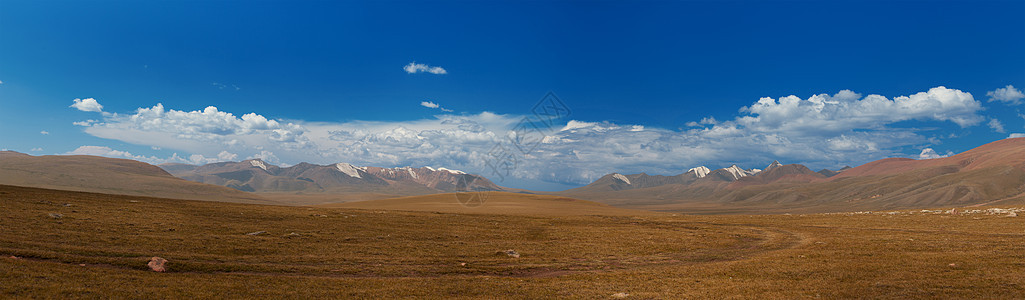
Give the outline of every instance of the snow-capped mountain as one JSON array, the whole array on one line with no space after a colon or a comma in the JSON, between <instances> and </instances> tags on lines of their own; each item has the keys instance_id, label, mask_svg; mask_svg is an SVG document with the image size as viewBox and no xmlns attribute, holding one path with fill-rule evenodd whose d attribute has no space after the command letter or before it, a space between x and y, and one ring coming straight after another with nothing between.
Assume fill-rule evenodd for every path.
<instances>
[{"instance_id":1,"label":"snow-capped mountain","mask_svg":"<svg viewBox=\"0 0 1025 300\"><path fill-rule=\"evenodd\" d=\"M784 165L778 161L774 161L763 170L755 169L744 169L734 164L728 167L712 170L704 166L695 167L682 174L671 176L641 174L629 174L613 173L602 177L586 186L561 192L560 194L588 199L617 199L625 201L630 200L652 199L659 200L678 198L697 199L712 201L733 189L757 185L774 184L803 184L823 180L846 170L846 168L839 171L826 170L815 172L800 164Z\"/></svg>"},{"instance_id":2,"label":"snow-capped mountain","mask_svg":"<svg viewBox=\"0 0 1025 300\"><path fill-rule=\"evenodd\" d=\"M453 169L424 167L417 168L409 167L388 168L357 166L345 162L328 165L320 165L304 163L284 168L269 164L259 159L252 159L239 162L223 162L199 166L176 164L159 165L174 176L193 181L225 186L245 191L256 192L295 192L312 193L367 192L409 195L460 191L469 189L478 190L503 190L484 177Z\"/></svg>"},{"instance_id":3,"label":"snow-capped mountain","mask_svg":"<svg viewBox=\"0 0 1025 300\"><path fill-rule=\"evenodd\" d=\"M711 172L712 171L708 168L704 166L700 166L698 167L692 168L687 171L687 173L689 173L693 172L697 178L702 178L706 176L707 174Z\"/></svg>"},{"instance_id":4,"label":"snow-capped mountain","mask_svg":"<svg viewBox=\"0 0 1025 300\"><path fill-rule=\"evenodd\" d=\"M672 176L640 174L629 174L611 173L600 178L587 186L567 191L568 192L578 191L603 190L610 190L615 191L647 188L673 184L687 185L695 183L708 182L714 182L727 183L735 181L742 177L753 176L761 171L757 169L743 169L735 165L730 166L730 167L712 170L704 166L695 167L690 169L686 172L678 175Z\"/></svg>"}]
</instances>

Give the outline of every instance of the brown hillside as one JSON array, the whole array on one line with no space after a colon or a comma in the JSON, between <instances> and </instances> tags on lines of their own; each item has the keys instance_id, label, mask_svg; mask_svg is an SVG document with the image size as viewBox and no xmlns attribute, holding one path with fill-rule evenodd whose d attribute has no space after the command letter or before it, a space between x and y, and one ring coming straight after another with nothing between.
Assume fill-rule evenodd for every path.
<instances>
[{"instance_id":1,"label":"brown hillside","mask_svg":"<svg viewBox=\"0 0 1025 300\"><path fill-rule=\"evenodd\" d=\"M47 156L34 156L8 151L0 152L0 184L89 192L199 200L250 203L261 203L270 204L274 202L255 195L224 187L192 182L174 177L159 167L132 160L80 155L72 156L57 155Z\"/></svg>"}]
</instances>

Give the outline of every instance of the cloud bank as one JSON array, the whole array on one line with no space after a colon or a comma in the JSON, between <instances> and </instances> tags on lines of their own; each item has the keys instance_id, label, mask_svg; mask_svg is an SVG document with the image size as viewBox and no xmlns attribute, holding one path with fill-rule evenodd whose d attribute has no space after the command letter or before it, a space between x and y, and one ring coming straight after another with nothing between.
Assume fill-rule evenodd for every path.
<instances>
[{"instance_id":1,"label":"cloud bank","mask_svg":"<svg viewBox=\"0 0 1025 300\"><path fill-rule=\"evenodd\" d=\"M583 185L610 172L664 174L678 174L699 165L717 168L736 163L743 167L762 167L773 160L804 163L812 167L834 167L865 162L885 157L906 156L903 151L934 143L921 129L898 127L895 123L911 120L952 123L962 127L978 125L986 119L979 114L983 107L968 92L941 87L916 94L891 98L879 95L862 95L846 89L834 94L819 94L804 98L797 97L763 98L739 110L740 115L728 120L710 118L694 122L689 130L676 130L606 122L563 120L544 130L544 137L531 152L517 154L510 174L516 178ZM158 104L129 114L107 114L100 120L75 122L93 136L192 154L188 158L175 155L163 161L200 162L258 157L273 163L310 162L324 164L340 162L376 166L429 166L455 168L489 176L488 159L493 156L496 144L509 142L517 137L516 127L527 115L484 113L465 115L444 114L425 119L393 122L361 121L334 123L275 120L255 113L236 115L213 107L192 111L167 109ZM109 156L136 157L116 150L87 148L77 152L91 151ZM917 156L924 158L939 154L924 151ZM144 161L159 162L162 158L142 157ZM441 105L426 101L420 105L428 107Z\"/></svg>"}]
</instances>

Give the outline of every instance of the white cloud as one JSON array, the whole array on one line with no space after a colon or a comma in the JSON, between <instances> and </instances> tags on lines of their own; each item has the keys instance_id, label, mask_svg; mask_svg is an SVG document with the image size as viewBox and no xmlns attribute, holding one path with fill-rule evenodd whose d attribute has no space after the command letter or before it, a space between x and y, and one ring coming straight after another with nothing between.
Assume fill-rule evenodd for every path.
<instances>
[{"instance_id":1,"label":"white cloud","mask_svg":"<svg viewBox=\"0 0 1025 300\"><path fill-rule=\"evenodd\" d=\"M173 163L204 164L212 163L226 160L217 158L208 158L198 154L191 155L187 158L179 156L177 153L173 153L170 157L164 158L153 156L135 155L126 151L117 150L104 146L94 146L88 145L86 146L81 146L72 151L64 153L66 155L85 155L100 156L114 158L130 159L144 162L152 164ZM232 155L230 152L228 155Z\"/></svg>"},{"instance_id":2,"label":"white cloud","mask_svg":"<svg viewBox=\"0 0 1025 300\"><path fill-rule=\"evenodd\" d=\"M154 157L147 157L139 155L134 155L128 152L116 150L103 146L81 146L74 150L64 154L69 155L88 155L109 157L116 158L123 158L144 161L156 161L161 159Z\"/></svg>"},{"instance_id":3,"label":"white cloud","mask_svg":"<svg viewBox=\"0 0 1025 300\"><path fill-rule=\"evenodd\" d=\"M218 154L217 158L221 161L231 161L235 160L238 156L237 154L228 152L229 151L222 151Z\"/></svg>"},{"instance_id":4,"label":"white cloud","mask_svg":"<svg viewBox=\"0 0 1025 300\"><path fill-rule=\"evenodd\" d=\"M989 127L996 132L1000 133L1004 133L1005 131L1003 125L999 120L995 119L991 119L989 123L988 124Z\"/></svg>"},{"instance_id":5,"label":"white cloud","mask_svg":"<svg viewBox=\"0 0 1025 300\"><path fill-rule=\"evenodd\" d=\"M439 105L439 104L429 101L422 101L420 104L421 106L429 108L438 109L445 112L451 112L454 110L444 108Z\"/></svg>"},{"instance_id":6,"label":"white cloud","mask_svg":"<svg viewBox=\"0 0 1025 300\"><path fill-rule=\"evenodd\" d=\"M73 104L69 106L77 109L81 111L92 112L102 112L103 106L98 103L96 99L92 98L80 99L73 99Z\"/></svg>"},{"instance_id":7,"label":"white cloud","mask_svg":"<svg viewBox=\"0 0 1025 300\"><path fill-rule=\"evenodd\" d=\"M0 85L4 84L3 83L3 81L0 81Z\"/></svg>"},{"instance_id":8,"label":"white cloud","mask_svg":"<svg viewBox=\"0 0 1025 300\"><path fill-rule=\"evenodd\" d=\"M1025 137L1025 133L1012 133L1006 138L1018 138Z\"/></svg>"},{"instance_id":9,"label":"white cloud","mask_svg":"<svg viewBox=\"0 0 1025 300\"><path fill-rule=\"evenodd\" d=\"M921 152L918 157L920 159L932 159L948 157L952 155L954 154L950 151L943 155L938 154L934 149L930 148L924 148Z\"/></svg>"},{"instance_id":10,"label":"white cloud","mask_svg":"<svg viewBox=\"0 0 1025 300\"><path fill-rule=\"evenodd\" d=\"M424 64L419 64L412 62L402 68L409 74L413 74L421 72L425 72L433 74L447 74L447 72L444 68L437 66L431 66Z\"/></svg>"},{"instance_id":11,"label":"white cloud","mask_svg":"<svg viewBox=\"0 0 1025 300\"><path fill-rule=\"evenodd\" d=\"M36 147L38 148L33 148L29 151L36 152L40 152L45 150L42 148Z\"/></svg>"},{"instance_id":12,"label":"white cloud","mask_svg":"<svg viewBox=\"0 0 1025 300\"><path fill-rule=\"evenodd\" d=\"M938 87L925 92L891 99L878 95L864 96L847 90L831 96L822 94L803 99L793 96L776 99L764 98L740 111L741 115L725 120L708 117L700 121L708 127L675 130L631 124L569 120L552 127L536 128L542 135L532 137L538 143L526 154L518 154L512 176L521 179L584 184L610 172L662 174L678 174L699 164L718 169L736 163L743 167L761 167L774 159L804 163L812 167L832 167L858 164L885 157L908 156L900 150L940 142L920 134L918 129L893 127L893 123L910 120L951 122L963 126L978 124L986 119L976 114L982 107L969 93ZM509 139L525 133L528 141L532 132L517 133L514 129L526 115L507 115L485 112L473 115L444 114L421 120L393 121L310 122L273 120L254 113L238 116L212 107L199 111L168 110L159 104L127 115L111 114L87 126L86 132L96 136L137 144L184 151L197 156L186 159L172 157L164 160L204 161L236 159L240 157L259 158L278 164L305 162L324 164L344 162L367 166L434 166L465 170L494 178L486 164L498 144L519 152Z\"/></svg>"},{"instance_id":13,"label":"white cloud","mask_svg":"<svg viewBox=\"0 0 1025 300\"><path fill-rule=\"evenodd\" d=\"M48 131L44 130L39 132L41 133L39 134L44 135L49 135L50 133Z\"/></svg>"},{"instance_id":14,"label":"white cloud","mask_svg":"<svg viewBox=\"0 0 1025 300\"><path fill-rule=\"evenodd\" d=\"M87 127L92 125L93 124L98 122L99 121L89 119L91 120L81 121L79 121L73 122L73 125Z\"/></svg>"},{"instance_id":15,"label":"white cloud","mask_svg":"<svg viewBox=\"0 0 1025 300\"><path fill-rule=\"evenodd\" d=\"M910 120L951 121L963 127L975 125L985 119L976 113L982 110L981 104L969 93L954 89L949 89L941 86L909 96L902 96L889 99L880 95L870 95L863 97L859 94L849 90L844 90L832 96L825 94L814 95L805 100L795 96L782 97L778 100L770 98L762 98L755 104L740 110L757 116L739 117L736 122L750 129L765 132L781 132L818 135L827 135L855 128L877 128L884 124Z\"/></svg>"},{"instance_id":16,"label":"white cloud","mask_svg":"<svg viewBox=\"0 0 1025 300\"><path fill-rule=\"evenodd\" d=\"M710 116L711 117L707 117L703 118L700 122L697 122L693 121L686 123L686 126L691 127L698 127L702 125L715 125L719 123L715 118Z\"/></svg>"},{"instance_id":17,"label":"white cloud","mask_svg":"<svg viewBox=\"0 0 1025 300\"><path fill-rule=\"evenodd\" d=\"M987 92L987 96L989 96L989 102L997 101L1002 102L1009 105L1018 105L1022 104L1022 99L1025 99L1025 94L1011 85L1007 85L1006 87Z\"/></svg>"},{"instance_id":18,"label":"white cloud","mask_svg":"<svg viewBox=\"0 0 1025 300\"><path fill-rule=\"evenodd\" d=\"M209 156L216 156L219 151L236 147L252 147L264 145L296 150L309 149L313 146L303 134L305 129L294 123L268 119L261 115L250 113L238 117L231 113L223 112L212 106L197 111L166 110L161 103L149 108L140 108L132 115L109 114L102 122L88 124L86 132L95 136L162 148L185 150L194 153L205 153Z\"/></svg>"},{"instance_id":19,"label":"white cloud","mask_svg":"<svg viewBox=\"0 0 1025 300\"><path fill-rule=\"evenodd\" d=\"M248 157L247 159L260 159L266 162L274 163L278 163L279 161L278 157L272 152L264 150L261 152Z\"/></svg>"}]
</instances>

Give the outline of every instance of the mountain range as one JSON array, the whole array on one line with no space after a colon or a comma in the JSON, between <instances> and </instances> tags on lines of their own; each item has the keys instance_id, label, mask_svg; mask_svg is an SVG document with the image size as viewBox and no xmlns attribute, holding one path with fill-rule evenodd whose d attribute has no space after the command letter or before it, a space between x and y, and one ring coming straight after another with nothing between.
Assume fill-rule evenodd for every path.
<instances>
[{"instance_id":1,"label":"mountain range","mask_svg":"<svg viewBox=\"0 0 1025 300\"><path fill-rule=\"evenodd\" d=\"M247 192L270 193L340 194L349 193L380 193L394 195L419 195L472 190L489 191L502 191L502 188L481 176L450 169L425 167L416 168L408 167L389 168L371 167L360 167L345 163L322 165L303 163L288 167L281 167L270 164L258 159L252 159L239 162L224 162L208 164L199 166L182 164L162 164L158 166L175 176L192 181L228 187Z\"/></svg>"},{"instance_id":2,"label":"mountain range","mask_svg":"<svg viewBox=\"0 0 1025 300\"><path fill-rule=\"evenodd\" d=\"M701 166L676 176L654 176L643 174L626 175L615 173L607 175L586 186L556 193L565 196L592 200L625 207L653 210L719 213L730 212L805 212L898 209L981 205L997 203L1020 203L1025 195L1025 137L996 141L950 157L920 160L905 158L887 158L852 168L848 167L835 171L829 170L813 171L800 164L784 165L774 162L763 170L739 170L736 166L711 171L704 177L694 169L708 169Z\"/></svg>"},{"instance_id":3,"label":"mountain range","mask_svg":"<svg viewBox=\"0 0 1025 300\"><path fill-rule=\"evenodd\" d=\"M9 151L0 152L0 184L107 193L189 199L272 204L321 204L467 191L509 191L521 193L550 194L560 197L589 200L626 208L693 213L754 213L819 212L932 208L1025 203L1025 137L996 141L950 157L919 160L904 158L887 158L851 168L814 171L800 164L784 164L774 161L763 169L744 169L735 165L713 170L703 166L692 168L678 175L659 175L610 173L585 186L559 192L533 192L501 187L481 176L444 168L414 167L385 168L377 167L360 167L345 163L322 165L303 163L287 167L279 167L258 159L202 165L164 164L159 167L131 160L89 156L35 156Z\"/></svg>"}]
</instances>

